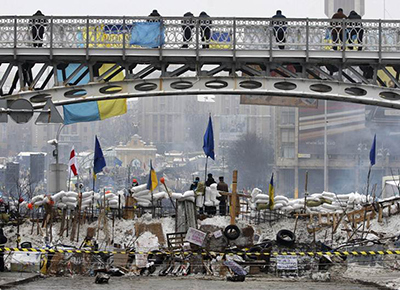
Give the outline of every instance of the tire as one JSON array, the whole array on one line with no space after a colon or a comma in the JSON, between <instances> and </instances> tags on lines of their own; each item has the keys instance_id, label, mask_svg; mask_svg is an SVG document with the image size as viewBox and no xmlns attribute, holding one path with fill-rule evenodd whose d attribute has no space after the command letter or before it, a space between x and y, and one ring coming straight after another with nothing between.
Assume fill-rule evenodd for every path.
<instances>
[{"instance_id":1,"label":"tire","mask_svg":"<svg viewBox=\"0 0 400 290\"><path fill-rule=\"evenodd\" d=\"M287 230L283 229L285 230L280 230L277 234L277 235L276 239L278 244L285 246L290 246L294 245L295 241L295 234L289 230Z\"/></svg>"},{"instance_id":2,"label":"tire","mask_svg":"<svg viewBox=\"0 0 400 290\"><path fill-rule=\"evenodd\" d=\"M235 225L229 225L225 228L224 233L224 234L228 240L233 240L237 239L240 235L240 229Z\"/></svg>"}]
</instances>

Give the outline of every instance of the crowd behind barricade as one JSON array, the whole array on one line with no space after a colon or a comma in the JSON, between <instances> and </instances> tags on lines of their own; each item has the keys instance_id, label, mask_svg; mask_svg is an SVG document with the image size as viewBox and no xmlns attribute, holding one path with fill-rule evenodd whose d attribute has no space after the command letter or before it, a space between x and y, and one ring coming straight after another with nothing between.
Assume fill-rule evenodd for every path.
<instances>
[{"instance_id":1,"label":"crowd behind barricade","mask_svg":"<svg viewBox=\"0 0 400 290\"><path fill-rule=\"evenodd\" d=\"M195 35L199 35L199 42L203 49L216 48L220 48L224 49L231 48L232 36L232 31L227 32L213 31L213 24L212 19L207 13L203 11L196 18L192 12L186 12L183 16L184 20L181 20L182 43L181 48L194 48L198 45L194 42ZM361 16L354 10L350 12L348 16L343 13L343 9L339 8L330 21L330 27L326 29L325 41L329 43L329 47L334 50L340 50L344 49L344 43L347 43L347 49L361 51L362 49L364 34L364 29L361 20ZM133 33L129 45L136 46L154 48L162 47L165 43L164 37L165 29L163 26L162 17L157 10L153 10L148 16L145 23L138 23L125 27ZM286 45L290 28L286 19L281 10L277 10L269 24L272 30L273 36L279 49L284 50ZM32 42L32 46L38 48L43 47L46 28L48 31L49 21L39 9L32 17L29 23ZM103 26L107 33L116 34L121 33L124 29L118 32L114 31L118 25L107 24ZM135 25L147 33L135 33L134 30ZM85 33L81 33L78 38L85 40ZM94 39L101 38L97 31ZM144 34L148 39L140 39ZM198 32L195 23L199 23ZM89 35L95 33L88 30ZM213 43L221 43L217 45L210 45Z\"/></svg>"}]
</instances>

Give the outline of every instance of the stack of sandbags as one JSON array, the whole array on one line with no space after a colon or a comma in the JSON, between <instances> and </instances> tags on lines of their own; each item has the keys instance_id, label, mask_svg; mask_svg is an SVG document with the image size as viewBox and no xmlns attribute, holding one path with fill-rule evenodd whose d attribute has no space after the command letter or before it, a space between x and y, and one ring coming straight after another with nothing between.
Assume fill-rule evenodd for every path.
<instances>
[{"instance_id":1,"label":"stack of sandbags","mask_svg":"<svg viewBox=\"0 0 400 290\"><path fill-rule=\"evenodd\" d=\"M71 209L75 209L77 205L78 201L78 193L73 191L69 191L65 193L64 197L61 198L62 203L64 203L65 204L67 208Z\"/></svg>"},{"instance_id":2,"label":"stack of sandbags","mask_svg":"<svg viewBox=\"0 0 400 290\"><path fill-rule=\"evenodd\" d=\"M286 209L287 208L289 203L289 199L287 197L278 195L274 197L274 210L278 210L284 208Z\"/></svg>"},{"instance_id":3,"label":"stack of sandbags","mask_svg":"<svg viewBox=\"0 0 400 290\"><path fill-rule=\"evenodd\" d=\"M303 208L304 210L304 205L305 201L304 198L300 198L298 199L290 200L288 204L288 206L292 207L294 212L298 212L302 210Z\"/></svg>"},{"instance_id":4,"label":"stack of sandbags","mask_svg":"<svg viewBox=\"0 0 400 290\"><path fill-rule=\"evenodd\" d=\"M92 204L94 200L94 193L93 191L89 191L87 192L83 192L81 195L82 200L81 203L81 210L83 210L90 207Z\"/></svg>"},{"instance_id":5,"label":"stack of sandbags","mask_svg":"<svg viewBox=\"0 0 400 290\"><path fill-rule=\"evenodd\" d=\"M215 183L213 184L211 184L210 187L206 187L205 197L204 206L218 206L219 204L219 200L216 198L221 196L218 191L217 188L217 184Z\"/></svg>"},{"instance_id":6,"label":"stack of sandbags","mask_svg":"<svg viewBox=\"0 0 400 290\"><path fill-rule=\"evenodd\" d=\"M259 188L254 188L251 193L251 203L255 203L256 199L256 196L263 193L262 192Z\"/></svg>"},{"instance_id":7,"label":"stack of sandbags","mask_svg":"<svg viewBox=\"0 0 400 290\"><path fill-rule=\"evenodd\" d=\"M146 188L145 184L144 187L142 186L133 187L132 190L134 192L133 196L137 202L137 204L138 206L147 207L151 206L151 194L150 190L146 189ZM143 190L138 191L139 189L139 187L144 188Z\"/></svg>"}]
</instances>

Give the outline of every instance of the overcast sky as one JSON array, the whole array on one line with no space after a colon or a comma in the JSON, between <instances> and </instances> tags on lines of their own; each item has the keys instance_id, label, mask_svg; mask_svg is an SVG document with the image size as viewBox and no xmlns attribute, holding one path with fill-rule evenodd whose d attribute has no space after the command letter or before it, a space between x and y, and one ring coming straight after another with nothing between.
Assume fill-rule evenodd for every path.
<instances>
[{"instance_id":1,"label":"overcast sky","mask_svg":"<svg viewBox=\"0 0 400 290\"><path fill-rule=\"evenodd\" d=\"M0 0L1 6L1 13L4 15L30 15L40 8L45 15L56 15L60 16L69 15L107 15L146 16L154 9L158 9L161 15L168 16L180 16L189 11L197 15L204 10L211 16L246 17L268 17L274 14L277 9L281 9L287 17L299 17L324 18L324 0L241 0L148 0L142 1L136 0L69 0L65 1L59 0ZM364 18L373 19L384 19L384 14L383 3L386 2L386 19L400 19L400 15L399 0L365 0L366 9Z\"/></svg>"}]
</instances>

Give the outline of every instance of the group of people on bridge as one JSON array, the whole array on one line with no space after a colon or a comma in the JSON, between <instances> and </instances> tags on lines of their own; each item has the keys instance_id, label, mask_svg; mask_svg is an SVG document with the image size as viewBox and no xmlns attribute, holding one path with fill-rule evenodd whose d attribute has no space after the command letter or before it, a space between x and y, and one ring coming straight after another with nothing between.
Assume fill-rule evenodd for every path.
<instances>
[{"instance_id":1,"label":"group of people on bridge","mask_svg":"<svg viewBox=\"0 0 400 290\"><path fill-rule=\"evenodd\" d=\"M330 40L333 44L331 49L337 50L338 44L348 42L347 49L353 50L353 44L357 44L356 50L362 50L362 46L364 31L361 21L361 17L357 12L353 11L347 16L343 13L343 9L340 7L332 17L333 20L338 20L347 19L352 20L344 25L342 21L330 21L330 31L325 38ZM287 38L288 25L286 19L281 10L277 10L270 23L277 44L280 49L285 49L285 45ZM44 15L39 9L32 17L30 21L31 31L33 43L33 47L42 47L45 28L48 24L48 20L44 16ZM199 30L201 42L203 48L209 48L209 44L212 38L212 21L209 15L204 11L199 14ZM189 48L189 44L193 41L193 37L196 33L195 28L196 20L192 12L187 12L182 16L187 19L182 20L183 42L182 48ZM157 10L153 10L148 16L147 22L159 22L161 16ZM230 37L226 36L224 40L229 42Z\"/></svg>"}]
</instances>

